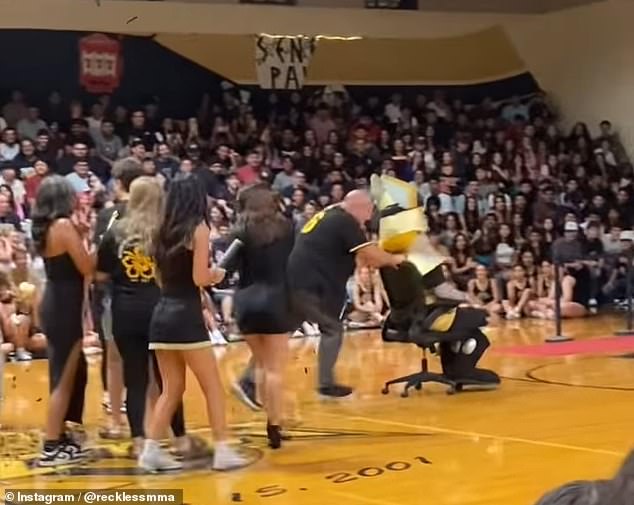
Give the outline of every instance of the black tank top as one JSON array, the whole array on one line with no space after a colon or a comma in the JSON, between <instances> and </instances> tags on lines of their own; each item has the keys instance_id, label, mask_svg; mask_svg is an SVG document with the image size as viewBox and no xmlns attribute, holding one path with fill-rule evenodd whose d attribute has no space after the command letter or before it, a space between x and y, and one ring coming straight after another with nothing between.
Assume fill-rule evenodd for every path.
<instances>
[{"instance_id":1,"label":"black tank top","mask_svg":"<svg viewBox=\"0 0 634 505\"><path fill-rule=\"evenodd\" d=\"M268 244L257 245L244 233L240 238L244 244L244 248L239 267L239 288L245 288L253 284L286 285L286 272L289 257L293 248L294 236L292 227L289 223L287 233Z\"/></svg>"},{"instance_id":2,"label":"black tank top","mask_svg":"<svg viewBox=\"0 0 634 505\"><path fill-rule=\"evenodd\" d=\"M515 280L512 281L513 285L517 292L518 291L523 291L531 287L529 278L525 278L521 283Z\"/></svg>"},{"instance_id":3,"label":"black tank top","mask_svg":"<svg viewBox=\"0 0 634 505\"><path fill-rule=\"evenodd\" d=\"M182 246L165 264L159 266L161 286L161 292L163 296L174 297L200 297L200 288L194 284L193 277L193 251Z\"/></svg>"},{"instance_id":4,"label":"black tank top","mask_svg":"<svg viewBox=\"0 0 634 505\"><path fill-rule=\"evenodd\" d=\"M47 287L52 287L58 285L62 285L66 287L74 286L83 292L83 287L84 277L77 268L71 256L67 252L60 255L43 258L47 280Z\"/></svg>"},{"instance_id":5,"label":"black tank top","mask_svg":"<svg viewBox=\"0 0 634 505\"><path fill-rule=\"evenodd\" d=\"M474 282L474 292L479 301L485 304L490 303L493 299L493 294L490 280L487 280L487 285L485 289L480 289L476 279Z\"/></svg>"}]
</instances>

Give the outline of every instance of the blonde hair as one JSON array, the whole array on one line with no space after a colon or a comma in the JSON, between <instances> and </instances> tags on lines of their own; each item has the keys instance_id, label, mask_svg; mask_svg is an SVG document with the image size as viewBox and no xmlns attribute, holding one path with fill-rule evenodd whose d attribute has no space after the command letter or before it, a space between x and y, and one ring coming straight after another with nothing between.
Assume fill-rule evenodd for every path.
<instances>
[{"instance_id":1,"label":"blonde hair","mask_svg":"<svg viewBox=\"0 0 634 505\"><path fill-rule=\"evenodd\" d=\"M163 213L164 195L162 187L156 178L148 176L140 176L131 183L129 197L124 216L115 223L115 234L120 243L120 251L130 246L138 247L145 255L151 255L154 247L154 240L162 221Z\"/></svg>"}]
</instances>

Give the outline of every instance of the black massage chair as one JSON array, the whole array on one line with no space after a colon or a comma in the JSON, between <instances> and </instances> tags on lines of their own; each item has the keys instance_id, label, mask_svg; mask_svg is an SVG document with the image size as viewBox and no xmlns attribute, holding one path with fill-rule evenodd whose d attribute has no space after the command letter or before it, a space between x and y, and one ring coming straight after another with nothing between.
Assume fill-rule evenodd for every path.
<instances>
[{"instance_id":1,"label":"black massage chair","mask_svg":"<svg viewBox=\"0 0 634 505\"><path fill-rule=\"evenodd\" d=\"M438 299L431 295L433 288L445 282L441 265L423 276L413 264L405 262L398 268L382 268L381 275L391 309L382 331L382 339L388 343L407 343L416 345L422 349L422 368L419 372L385 382L382 394L388 394L391 384L406 383L400 396L407 397L410 388L421 389L424 382L433 382L447 385L449 395L466 389L495 389L500 383L499 376L492 371L475 368L490 342L480 328L486 325L486 312L480 309L459 307L460 302ZM440 356L443 373L433 373L428 370L427 350Z\"/></svg>"}]
</instances>

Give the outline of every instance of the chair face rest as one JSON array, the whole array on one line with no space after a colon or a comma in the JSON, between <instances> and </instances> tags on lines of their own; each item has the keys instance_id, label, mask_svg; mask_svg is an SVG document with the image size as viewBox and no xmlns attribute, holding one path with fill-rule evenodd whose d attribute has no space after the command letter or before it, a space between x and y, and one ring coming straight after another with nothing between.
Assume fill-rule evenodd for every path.
<instances>
[{"instance_id":1,"label":"chair face rest","mask_svg":"<svg viewBox=\"0 0 634 505\"><path fill-rule=\"evenodd\" d=\"M422 278L416 267L410 263L404 262L398 268L386 267L379 270L391 307L404 307L409 305L421 297L423 288L422 283Z\"/></svg>"}]
</instances>

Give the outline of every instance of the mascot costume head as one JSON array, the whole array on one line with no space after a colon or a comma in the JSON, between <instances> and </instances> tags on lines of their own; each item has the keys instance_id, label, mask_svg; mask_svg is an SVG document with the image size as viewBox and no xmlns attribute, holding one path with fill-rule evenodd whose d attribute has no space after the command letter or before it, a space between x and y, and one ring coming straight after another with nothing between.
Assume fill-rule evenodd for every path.
<instances>
[{"instance_id":1,"label":"mascot costume head","mask_svg":"<svg viewBox=\"0 0 634 505\"><path fill-rule=\"evenodd\" d=\"M371 192L379 212L379 246L387 252L403 254L408 258L398 269L382 268L381 274L391 306L391 311L383 329L383 338L387 341L411 342L427 349L431 340L436 344L432 347L440 356L444 377L461 385L496 386L500 378L494 372L476 368L476 364L490 344L481 329L486 323L487 313L482 309L464 306L467 299L466 294L458 290L448 283L443 270L444 258L433 249L427 237L427 224L423 207L419 203L418 194L414 186L393 177L374 175L371 182Z\"/></svg>"}]
</instances>

